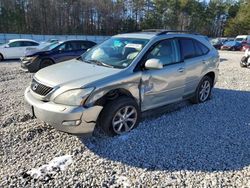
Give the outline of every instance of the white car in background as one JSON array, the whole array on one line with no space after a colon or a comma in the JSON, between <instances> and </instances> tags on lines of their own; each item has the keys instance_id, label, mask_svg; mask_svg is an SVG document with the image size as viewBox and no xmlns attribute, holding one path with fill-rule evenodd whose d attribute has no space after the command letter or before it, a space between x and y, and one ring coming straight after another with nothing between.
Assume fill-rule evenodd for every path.
<instances>
[{"instance_id":1,"label":"white car in background","mask_svg":"<svg viewBox=\"0 0 250 188\"><path fill-rule=\"evenodd\" d=\"M18 59L21 57L25 56L26 51L29 50L38 49L40 44L36 41L28 39L14 39L12 40L11 40L7 43L0 45L0 61L6 59Z\"/></svg>"},{"instance_id":2,"label":"white car in background","mask_svg":"<svg viewBox=\"0 0 250 188\"><path fill-rule=\"evenodd\" d=\"M242 43L248 43L246 42L250 41L250 35L238 35L235 39L235 41Z\"/></svg>"}]
</instances>

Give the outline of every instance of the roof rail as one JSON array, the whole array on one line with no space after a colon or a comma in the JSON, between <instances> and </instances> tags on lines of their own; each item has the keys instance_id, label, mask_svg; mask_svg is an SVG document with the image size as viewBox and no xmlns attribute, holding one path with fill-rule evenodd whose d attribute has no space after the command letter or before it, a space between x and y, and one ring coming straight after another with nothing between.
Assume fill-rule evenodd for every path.
<instances>
[{"instance_id":1,"label":"roof rail","mask_svg":"<svg viewBox=\"0 0 250 188\"><path fill-rule=\"evenodd\" d=\"M147 30L142 30L142 32L158 32L157 35L161 35L169 33L187 33L191 34L200 35L199 33L190 31L180 30L171 30L157 29L145 29Z\"/></svg>"},{"instance_id":2,"label":"roof rail","mask_svg":"<svg viewBox=\"0 0 250 188\"><path fill-rule=\"evenodd\" d=\"M166 30L163 29L144 29L146 30L141 30L141 32L162 32Z\"/></svg>"},{"instance_id":3,"label":"roof rail","mask_svg":"<svg viewBox=\"0 0 250 188\"><path fill-rule=\"evenodd\" d=\"M199 33L190 31L180 30L167 30L163 31L157 34L157 35L161 35L169 33L185 33L197 35L201 35Z\"/></svg>"}]
</instances>

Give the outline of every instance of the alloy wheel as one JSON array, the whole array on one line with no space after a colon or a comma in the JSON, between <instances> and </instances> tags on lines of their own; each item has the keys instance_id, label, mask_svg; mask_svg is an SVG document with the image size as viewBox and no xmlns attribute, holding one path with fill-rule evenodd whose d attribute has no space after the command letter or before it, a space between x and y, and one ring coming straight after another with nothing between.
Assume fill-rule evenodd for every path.
<instances>
[{"instance_id":1,"label":"alloy wheel","mask_svg":"<svg viewBox=\"0 0 250 188\"><path fill-rule=\"evenodd\" d=\"M131 130L132 130L136 123L138 117L136 108L133 106L127 106L120 108L116 113L112 120L112 127L115 133L120 135L128 132Z\"/></svg>"},{"instance_id":2,"label":"alloy wheel","mask_svg":"<svg viewBox=\"0 0 250 188\"><path fill-rule=\"evenodd\" d=\"M207 80L206 80L202 83L201 88L199 94L199 98L201 102L203 102L207 100L209 96L211 88L211 85L209 81Z\"/></svg>"}]
</instances>

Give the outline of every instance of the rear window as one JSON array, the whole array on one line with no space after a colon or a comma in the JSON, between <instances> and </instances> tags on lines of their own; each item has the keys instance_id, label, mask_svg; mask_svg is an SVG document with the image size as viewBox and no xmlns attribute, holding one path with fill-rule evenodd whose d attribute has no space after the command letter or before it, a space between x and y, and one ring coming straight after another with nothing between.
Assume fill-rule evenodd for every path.
<instances>
[{"instance_id":1,"label":"rear window","mask_svg":"<svg viewBox=\"0 0 250 188\"><path fill-rule=\"evenodd\" d=\"M209 52L209 48L204 45L200 42L196 40L192 39L184 38L182 39L180 39L180 46L181 44L183 58L186 59L192 58L204 55L208 53Z\"/></svg>"},{"instance_id":2,"label":"rear window","mask_svg":"<svg viewBox=\"0 0 250 188\"><path fill-rule=\"evenodd\" d=\"M194 44L192 40L193 39L188 39L184 38L186 39L180 39L180 43L182 51L182 54L184 59L188 59L196 56L196 52Z\"/></svg>"},{"instance_id":3,"label":"rear window","mask_svg":"<svg viewBox=\"0 0 250 188\"><path fill-rule=\"evenodd\" d=\"M195 45L196 51L196 55L198 56L207 54L209 51L209 50L206 46L199 42L195 40L193 40Z\"/></svg>"}]
</instances>

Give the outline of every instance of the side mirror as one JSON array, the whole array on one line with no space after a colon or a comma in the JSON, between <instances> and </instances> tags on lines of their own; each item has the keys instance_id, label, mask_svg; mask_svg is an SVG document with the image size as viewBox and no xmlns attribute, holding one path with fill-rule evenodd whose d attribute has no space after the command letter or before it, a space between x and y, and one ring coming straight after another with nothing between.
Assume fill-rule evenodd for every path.
<instances>
[{"instance_id":1,"label":"side mirror","mask_svg":"<svg viewBox=\"0 0 250 188\"><path fill-rule=\"evenodd\" d=\"M146 61L145 66L146 69L162 69L163 67L163 65L159 59L150 59Z\"/></svg>"},{"instance_id":2,"label":"side mirror","mask_svg":"<svg viewBox=\"0 0 250 188\"><path fill-rule=\"evenodd\" d=\"M58 51L60 53L62 53L64 50L61 48L59 48Z\"/></svg>"},{"instance_id":3,"label":"side mirror","mask_svg":"<svg viewBox=\"0 0 250 188\"><path fill-rule=\"evenodd\" d=\"M5 48L9 48L9 45L7 44L3 47Z\"/></svg>"}]
</instances>

